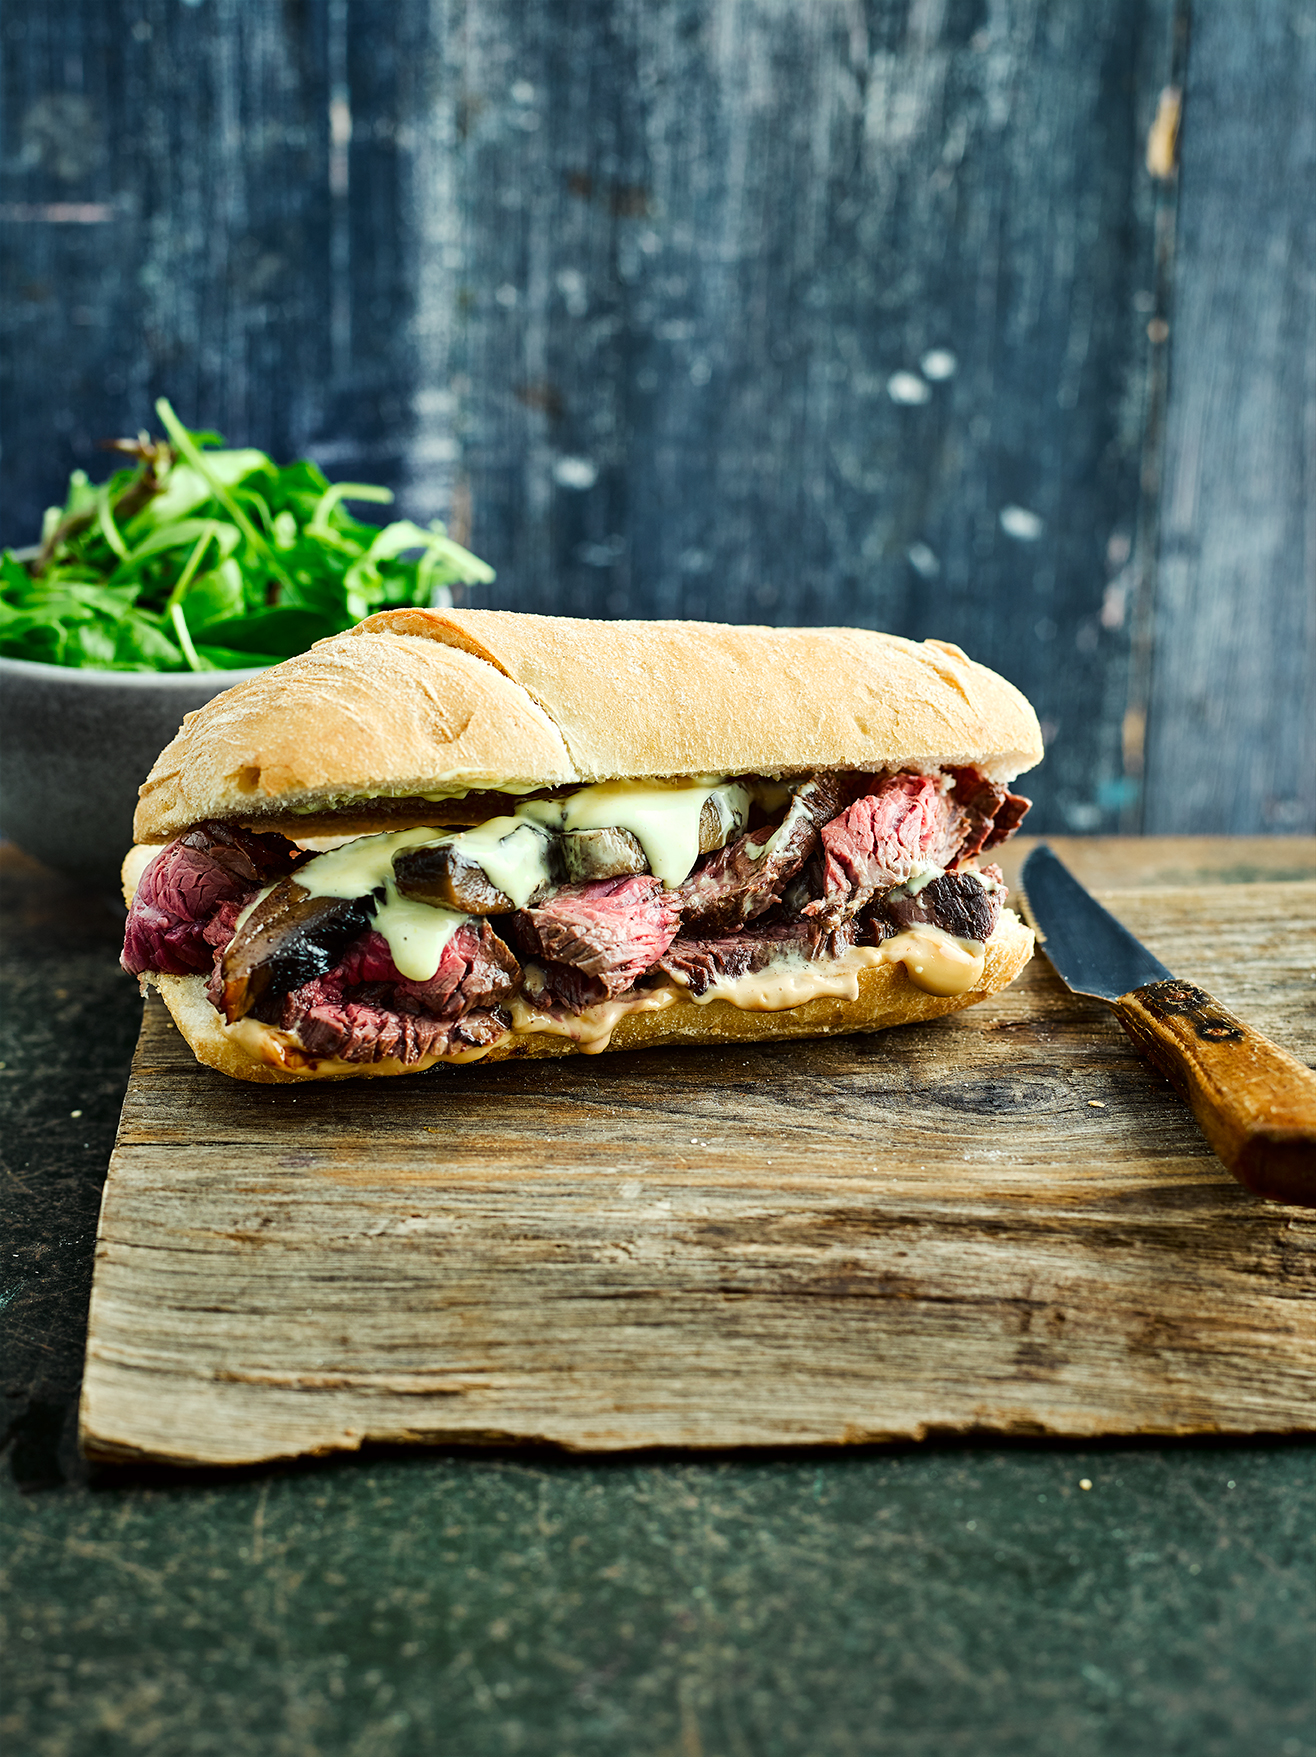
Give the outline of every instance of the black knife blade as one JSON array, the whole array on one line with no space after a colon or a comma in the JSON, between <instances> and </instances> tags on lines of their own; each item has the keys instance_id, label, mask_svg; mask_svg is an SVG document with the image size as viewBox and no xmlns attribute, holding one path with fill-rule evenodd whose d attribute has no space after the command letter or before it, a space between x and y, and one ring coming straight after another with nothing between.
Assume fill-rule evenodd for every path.
<instances>
[{"instance_id":1,"label":"black knife blade","mask_svg":"<svg viewBox=\"0 0 1316 1757\"><path fill-rule=\"evenodd\" d=\"M1041 844L1029 854L1023 870L1023 882L1029 914L1041 934L1046 955L1071 990L1110 1001L1146 984L1171 979L1172 973L1074 878L1046 844Z\"/></svg>"}]
</instances>

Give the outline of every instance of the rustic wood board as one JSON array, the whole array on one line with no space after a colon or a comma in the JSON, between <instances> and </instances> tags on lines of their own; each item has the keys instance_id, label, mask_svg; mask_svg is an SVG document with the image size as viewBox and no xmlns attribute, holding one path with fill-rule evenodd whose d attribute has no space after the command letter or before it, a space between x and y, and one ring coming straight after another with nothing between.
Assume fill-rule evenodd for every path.
<instances>
[{"instance_id":1,"label":"rustic wood board","mask_svg":"<svg viewBox=\"0 0 1316 1757\"><path fill-rule=\"evenodd\" d=\"M82 1410L82 1443L91 1456L234 1464L390 1441L543 1441L599 1449L888 1440L957 1433L1056 1435L1293 1431L1316 1426L1316 1213L1255 1201L1213 1160L1180 1100L1134 1053L1106 1011L1070 997L1040 958L1010 992L955 1018L881 1034L767 1049L582 1058L305 1090L240 1086L197 1067L158 1003L149 1004L102 1208ZM1316 1058L1316 884L1276 882L1121 890L1118 912L1168 964L1308 1059ZM1161 843L1141 855L1144 871L1184 871ZM1259 869L1287 870L1273 843ZM1137 854L1110 863L1125 883Z\"/></svg>"}]
</instances>

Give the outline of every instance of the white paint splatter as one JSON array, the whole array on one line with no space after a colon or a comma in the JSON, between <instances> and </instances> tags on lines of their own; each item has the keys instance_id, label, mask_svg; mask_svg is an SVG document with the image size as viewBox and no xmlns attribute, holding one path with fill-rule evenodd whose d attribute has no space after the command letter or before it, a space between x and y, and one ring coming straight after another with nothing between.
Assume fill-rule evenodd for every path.
<instances>
[{"instance_id":1,"label":"white paint splatter","mask_svg":"<svg viewBox=\"0 0 1316 1757\"><path fill-rule=\"evenodd\" d=\"M594 487L598 477L598 467L592 460L573 456L560 456L553 465L553 479L561 486L572 490L583 491Z\"/></svg>"},{"instance_id":2,"label":"white paint splatter","mask_svg":"<svg viewBox=\"0 0 1316 1757\"><path fill-rule=\"evenodd\" d=\"M920 362L921 369L925 378L934 381L943 381L953 377L958 367L957 357L952 351L945 349L933 349L924 354Z\"/></svg>"},{"instance_id":3,"label":"white paint splatter","mask_svg":"<svg viewBox=\"0 0 1316 1757\"><path fill-rule=\"evenodd\" d=\"M906 371L896 371L888 380L886 389L891 400L899 404L913 406L927 403L931 394L929 385L917 374Z\"/></svg>"},{"instance_id":4,"label":"white paint splatter","mask_svg":"<svg viewBox=\"0 0 1316 1757\"><path fill-rule=\"evenodd\" d=\"M1001 528L1008 535L1021 542L1034 542L1040 539L1045 529L1045 523L1039 515L1018 505L1009 504L1001 508L999 518Z\"/></svg>"}]
</instances>

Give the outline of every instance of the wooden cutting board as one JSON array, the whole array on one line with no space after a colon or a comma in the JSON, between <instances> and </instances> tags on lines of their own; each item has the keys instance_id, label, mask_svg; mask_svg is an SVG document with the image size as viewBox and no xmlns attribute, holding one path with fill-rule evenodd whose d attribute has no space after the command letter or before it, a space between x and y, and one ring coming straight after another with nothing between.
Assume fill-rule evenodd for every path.
<instances>
[{"instance_id":1,"label":"wooden cutting board","mask_svg":"<svg viewBox=\"0 0 1316 1757\"><path fill-rule=\"evenodd\" d=\"M82 1407L82 1443L90 1456L233 1464L389 1441L549 1441L573 1448L702 1447L908 1439L945 1434L1076 1435L1287 1432L1316 1426L1316 1212L1261 1203L1236 1185L1209 1153L1186 1109L1099 1006L1072 998L1039 957L1011 991L951 1019L874 1035L775 1048L574 1058L304 1089L240 1085L198 1067L157 1002L149 1003L102 1205ZM1111 903L1160 958L1308 1060L1316 1058L1316 889L1312 843L1058 843L1088 883L1120 887Z\"/></svg>"}]
</instances>

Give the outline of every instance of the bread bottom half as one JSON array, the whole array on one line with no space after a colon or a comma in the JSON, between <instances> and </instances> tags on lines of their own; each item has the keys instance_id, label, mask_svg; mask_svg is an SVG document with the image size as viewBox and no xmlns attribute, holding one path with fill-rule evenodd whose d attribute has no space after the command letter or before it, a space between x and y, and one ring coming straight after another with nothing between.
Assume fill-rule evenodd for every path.
<instances>
[{"instance_id":1,"label":"bread bottom half","mask_svg":"<svg viewBox=\"0 0 1316 1757\"><path fill-rule=\"evenodd\" d=\"M873 1031L948 1014L984 1000L1012 982L1033 955L1034 933L1007 908L987 946L981 979L969 992L950 996L934 995L914 985L900 964L867 965L857 972L857 999L824 996L778 1011L752 1011L718 1000L702 1005L679 993L662 1010L622 1014L613 1029L606 1050L614 1052L662 1047L762 1042ZM286 1082L420 1073L435 1065L454 1066L466 1061L561 1056L582 1052L571 1038L539 1031L513 1031L486 1050L404 1064L397 1060L362 1063L307 1058L285 1033L249 1020L229 1028L206 997L204 976L152 976L181 1034L202 1064L232 1077L259 1082Z\"/></svg>"}]
</instances>

